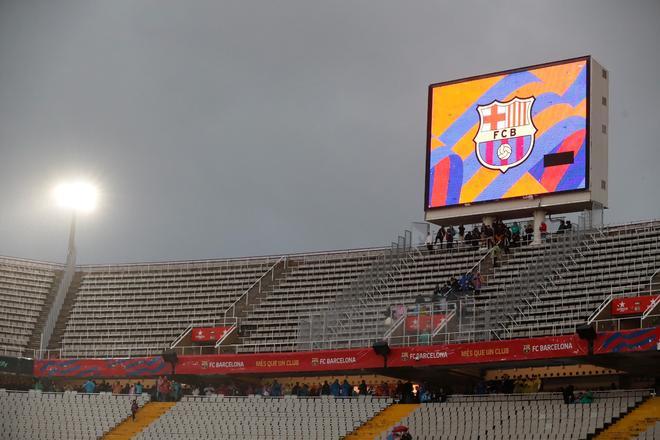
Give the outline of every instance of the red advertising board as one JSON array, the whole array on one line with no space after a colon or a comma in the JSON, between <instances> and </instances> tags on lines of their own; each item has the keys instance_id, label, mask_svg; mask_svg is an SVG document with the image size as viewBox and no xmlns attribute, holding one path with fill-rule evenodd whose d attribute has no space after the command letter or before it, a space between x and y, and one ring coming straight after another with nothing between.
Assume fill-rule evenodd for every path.
<instances>
[{"instance_id":1,"label":"red advertising board","mask_svg":"<svg viewBox=\"0 0 660 440\"><path fill-rule=\"evenodd\" d=\"M194 342L215 342L223 338L227 332L228 332L234 327L228 326L220 326L218 327L193 327L191 331L191 340Z\"/></svg>"},{"instance_id":2,"label":"red advertising board","mask_svg":"<svg viewBox=\"0 0 660 440\"><path fill-rule=\"evenodd\" d=\"M388 360L388 367L444 366L585 356L588 352L587 343L576 335L456 344L403 347L392 347ZM176 372L180 374L212 375L225 374L248 374L337 371L379 368L383 367L383 358L375 354L371 346L355 349L297 352L242 354L219 354L215 355L179 356ZM148 376L171 373L170 366L164 363L161 356L151 358L115 359L71 359L35 360L34 374L38 377L96 377L100 378Z\"/></svg>"},{"instance_id":3,"label":"red advertising board","mask_svg":"<svg viewBox=\"0 0 660 440\"><path fill-rule=\"evenodd\" d=\"M645 296L641 296L615 299L611 303L611 313L613 316L632 315L642 315L657 299L659 295L649 295Z\"/></svg>"},{"instance_id":4,"label":"red advertising board","mask_svg":"<svg viewBox=\"0 0 660 440\"><path fill-rule=\"evenodd\" d=\"M406 333L430 333L438 327L441 326L445 319L445 314L431 314L423 315L419 315L410 315L405 318L405 327Z\"/></svg>"}]
</instances>

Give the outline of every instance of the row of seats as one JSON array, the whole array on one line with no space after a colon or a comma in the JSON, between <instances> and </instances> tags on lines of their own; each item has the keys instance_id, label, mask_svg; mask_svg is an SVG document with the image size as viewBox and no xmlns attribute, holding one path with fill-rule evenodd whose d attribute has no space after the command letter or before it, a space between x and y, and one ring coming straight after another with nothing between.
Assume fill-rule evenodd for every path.
<instances>
[{"instance_id":1,"label":"row of seats","mask_svg":"<svg viewBox=\"0 0 660 440\"><path fill-rule=\"evenodd\" d=\"M445 403L434 403L424 404L399 422L408 426L413 437L418 440L452 439L493 439L497 440L518 439L543 439L547 440L562 439L583 439L593 435L598 430L627 413L648 396L648 390L622 391L596 392L592 404L565 404L560 393L541 393L537 395L498 395L485 397L479 396L450 396Z\"/></svg>"},{"instance_id":2,"label":"row of seats","mask_svg":"<svg viewBox=\"0 0 660 440\"><path fill-rule=\"evenodd\" d=\"M23 356L27 355L28 344L34 332L40 333L41 329L35 328L41 314L51 295L56 293L57 283L61 274L61 267L57 265L2 257L0 261L0 353L15 356Z\"/></svg>"},{"instance_id":3,"label":"row of seats","mask_svg":"<svg viewBox=\"0 0 660 440\"><path fill-rule=\"evenodd\" d=\"M71 439L79 440L98 439L131 415L131 402L136 399L140 407L149 401L147 393L140 396L114 395L110 393L92 394L82 394L74 392L54 393L44 393L37 391L22 392L0 389L0 431L2 439L13 440L48 440Z\"/></svg>"},{"instance_id":4,"label":"row of seats","mask_svg":"<svg viewBox=\"0 0 660 440\"><path fill-rule=\"evenodd\" d=\"M175 405L171 410L149 426L136 437L142 440L180 440L196 438L269 440L274 439L290 439L299 438L325 440L336 440L344 437L391 404L391 399L366 397L346 398L336 398L328 396L303 398L292 396L287 396L279 398L255 396L241 397L226 397L222 396L200 397L186 397Z\"/></svg>"},{"instance_id":5,"label":"row of seats","mask_svg":"<svg viewBox=\"0 0 660 440\"><path fill-rule=\"evenodd\" d=\"M61 343L65 356L90 356L117 355L123 352L129 352L133 355L155 353L167 347L190 325L201 326L222 325L224 313L249 287L265 274L277 259L258 259L176 263L157 265L134 265L123 268L85 267L81 282Z\"/></svg>"}]
</instances>

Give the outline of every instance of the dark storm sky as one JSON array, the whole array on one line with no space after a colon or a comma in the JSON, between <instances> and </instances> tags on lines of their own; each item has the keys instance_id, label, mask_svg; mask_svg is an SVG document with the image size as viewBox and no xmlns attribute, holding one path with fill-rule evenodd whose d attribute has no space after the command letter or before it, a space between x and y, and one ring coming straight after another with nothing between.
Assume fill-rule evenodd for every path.
<instances>
[{"instance_id":1,"label":"dark storm sky","mask_svg":"<svg viewBox=\"0 0 660 440\"><path fill-rule=\"evenodd\" d=\"M657 140L660 96L660 1L350 1L70 0L0 0L0 255L62 261L65 255L68 216L53 206L49 191L57 181L80 176L94 180L104 190L98 211L81 219L78 238L80 263L119 262L219 257L385 245L414 220L422 219L427 84L435 82L590 53L610 71L610 223L660 217L660 147Z\"/></svg>"}]
</instances>

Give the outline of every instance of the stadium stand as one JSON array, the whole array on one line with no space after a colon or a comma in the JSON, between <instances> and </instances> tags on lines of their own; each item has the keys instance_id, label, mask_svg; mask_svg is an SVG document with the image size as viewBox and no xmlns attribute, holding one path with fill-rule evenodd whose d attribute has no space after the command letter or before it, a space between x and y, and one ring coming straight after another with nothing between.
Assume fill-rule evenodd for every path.
<instances>
[{"instance_id":1,"label":"stadium stand","mask_svg":"<svg viewBox=\"0 0 660 440\"><path fill-rule=\"evenodd\" d=\"M239 296L275 263L276 259L260 258L252 259L96 267L82 267L83 274L80 286L61 344L65 356L88 356L157 353L168 347L189 325L211 325L222 320L224 313Z\"/></svg>"},{"instance_id":2,"label":"stadium stand","mask_svg":"<svg viewBox=\"0 0 660 440\"><path fill-rule=\"evenodd\" d=\"M320 311L326 310L339 294L346 289L375 262L384 254L382 249L370 251L359 251L292 257L295 265L278 283L274 285L264 300L241 322L242 342L238 350L242 352L261 351L288 351L296 348L300 319Z\"/></svg>"},{"instance_id":3,"label":"stadium stand","mask_svg":"<svg viewBox=\"0 0 660 440\"><path fill-rule=\"evenodd\" d=\"M299 350L369 346L389 330L384 321L390 306L413 304L418 296L430 296L435 286L467 272L481 270L485 282L479 295L463 294L462 316L446 327L445 342L460 342L501 338L541 336L571 333L613 294L635 295L649 293L649 279L657 269L660 255L660 221L596 228L574 234L555 235L540 246L520 246L500 255L495 266L486 250L464 245L432 252L405 246L394 253L388 248L244 259L78 267L75 282L49 347L63 350L55 355L63 357L115 356L156 354L169 347L189 326L219 325L234 303L282 258L287 262L285 270L277 271L257 302L252 302L237 315L240 338L235 349L239 352ZM4 319L0 327L0 350L17 355L23 354L37 342L42 311L57 284L58 266L5 258L0 268Z\"/></svg>"},{"instance_id":4,"label":"stadium stand","mask_svg":"<svg viewBox=\"0 0 660 440\"><path fill-rule=\"evenodd\" d=\"M135 396L116 396L108 393L96 394L80 394L75 392L53 393L45 393L34 391L22 392L0 389L0 431L4 440L19 440L98 439L131 414L130 406L133 398L136 398L141 408L149 399L147 395Z\"/></svg>"},{"instance_id":5,"label":"stadium stand","mask_svg":"<svg viewBox=\"0 0 660 440\"><path fill-rule=\"evenodd\" d=\"M499 333L499 337L526 337L573 333L577 325L584 322L610 294L626 294L635 295L648 293L650 278L660 265L660 221L603 228L586 234L559 259L547 257L557 255L552 248L566 248L565 241L549 242L541 246L530 246L518 248L496 268L482 294L476 298L476 306L479 311L480 327L486 329L506 329ZM541 264L537 271L542 271L539 279L520 284L524 289L523 293L515 291L516 281L524 272L520 269Z\"/></svg>"},{"instance_id":6,"label":"stadium stand","mask_svg":"<svg viewBox=\"0 0 660 440\"><path fill-rule=\"evenodd\" d=\"M484 253L469 246L463 246L431 252L412 249L406 252L382 275L374 279L366 289L357 288L351 291L341 293L324 313L309 318L313 322L308 322L310 330L303 328L300 333L299 348L305 348L306 342L313 348L328 348L347 347L359 345L370 346L374 342L382 339L388 327L383 321L388 315L391 306L408 306L414 304L418 296L430 297L436 285L443 285L452 277L459 278L467 272L474 268L482 257ZM322 339L331 343L318 343Z\"/></svg>"},{"instance_id":7,"label":"stadium stand","mask_svg":"<svg viewBox=\"0 0 660 440\"><path fill-rule=\"evenodd\" d=\"M47 316L48 306L56 291L61 273L61 266L52 264L2 257L0 261L0 354L19 356L25 355L34 334L37 341L45 318L43 311Z\"/></svg>"},{"instance_id":8,"label":"stadium stand","mask_svg":"<svg viewBox=\"0 0 660 440\"><path fill-rule=\"evenodd\" d=\"M208 396L210 397L185 397L167 413L140 433L137 438L142 440L161 439L183 440L192 438L245 439L259 440L284 438L327 439L339 439L355 429L392 403L391 399L365 397L347 398L336 398L328 396L309 398L286 396L281 398L256 396L240 397Z\"/></svg>"},{"instance_id":9,"label":"stadium stand","mask_svg":"<svg viewBox=\"0 0 660 440\"><path fill-rule=\"evenodd\" d=\"M593 435L607 424L624 415L648 396L649 390L636 390L634 391L613 391L595 392L593 402L588 404L565 404L560 393L547 393L512 395L450 396L445 403L426 403L400 422L409 427L416 440L481 438L494 439L582 439ZM387 438L382 434L381 439Z\"/></svg>"}]
</instances>

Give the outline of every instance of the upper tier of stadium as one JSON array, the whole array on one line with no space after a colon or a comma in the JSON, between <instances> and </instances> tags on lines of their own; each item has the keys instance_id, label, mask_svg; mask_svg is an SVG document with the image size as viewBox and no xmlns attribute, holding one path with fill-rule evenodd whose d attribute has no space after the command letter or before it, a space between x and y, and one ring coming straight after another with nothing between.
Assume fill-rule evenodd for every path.
<instances>
[{"instance_id":1,"label":"upper tier of stadium","mask_svg":"<svg viewBox=\"0 0 660 440\"><path fill-rule=\"evenodd\" d=\"M479 292L465 292L442 300L443 314L449 318L441 330L426 338L406 339L401 343L459 342L566 334L571 333L613 295L639 295L657 292L660 263L660 221L649 221L555 234L538 246L520 246L498 256L487 248L458 243L451 249L433 250L408 245L378 248L218 260L76 266L47 347L62 357L96 357L157 354L183 340L192 327L237 325L233 339L218 349L237 352L285 351L367 346L386 337L394 337L391 320L385 320L389 308L413 306L423 296L430 297L437 285L443 285L451 278L480 272L484 282ZM67 269L64 265L2 257L0 263L0 353L32 357L40 347L43 329Z\"/></svg>"}]
</instances>

